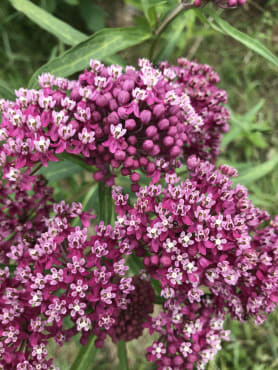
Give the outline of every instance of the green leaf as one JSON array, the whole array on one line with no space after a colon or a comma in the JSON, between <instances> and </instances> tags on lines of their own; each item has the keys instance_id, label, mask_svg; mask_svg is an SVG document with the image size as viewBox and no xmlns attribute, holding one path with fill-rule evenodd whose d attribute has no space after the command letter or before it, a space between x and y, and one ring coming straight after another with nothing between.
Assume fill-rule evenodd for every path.
<instances>
[{"instance_id":1,"label":"green leaf","mask_svg":"<svg viewBox=\"0 0 278 370\"><path fill-rule=\"evenodd\" d=\"M211 21L210 17L208 18L198 9L194 9L194 11L197 17L204 23L208 25L216 31L220 33L224 34L224 32L221 28L217 26ZM210 13L209 14L210 16Z\"/></svg>"},{"instance_id":2,"label":"green leaf","mask_svg":"<svg viewBox=\"0 0 278 370\"><path fill-rule=\"evenodd\" d=\"M278 68L278 57L276 56L267 48L259 41L251 37L235 28L228 23L220 17L217 13L213 13L212 16L215 22L222 32L223 32L227 35L238 41L256 53L263 57Z\"/></svg>"},{"instance_id":3,"label":"green leaf","mask_svg":"<svg viewBox=\"0 0 278 370\"><path fill-rule=\"evenodd\" d=\"M57 1L55 0L40 0L39 4L40 8L44 9L45 10L49 13L53 13L55 10L57 6Z\"/></svg>"},{"instance_id":4,"label":"green leaf","mask_svg":"<svg viewBox=\"0 0 278 370\"><path fill-rule=\"evenodd\" d=\"M103 60L106 64L111 65L109 64L113 64L122 65L120 66L125 67L127 64L125 60L121 57L117 55L113 55L105 57L104 56Z\"/></svg>"},{"instance_id":5,"label":"green leaf","mask_svg":"<svg viewBox=\"0 0 278 370\"><path fill-rule=\"evenodd\" d=\"M161 305L165 303L165 299L164 298L159 296L155 296L155 302L154 300L155 304L157 304Z\"/></svg>"},{"instance_id":6,"label":"green leaf","mask_svg":"<svg viewBox=\"0 0 278 370\"><path fill-rule=\"evenodd\" d=\"M252 108L243 116L245 120L249 121L249 122L254 120L256 117L259 111L261 110L265 103L265 101L266 100L262 99Z\"/></svg>"},{"instance_id":7,"label":"green leaf","mask_svg":"<svg viewBox=\"0 0 278 370\"><path fill-rule=\"evenodd\" d=\"M151 279L151 283L155 291L156 295L160 297L161 293L161 285L160 281L156 280L152 278Z\"/></svg>"},{"instance_id":8,"label":"green leaf","mask_svg":"<svg viewBox=\"0 0 278 370\"><path fill-rule=\"evenodd\" d=\"M76 164L82 168L90 172L96 172L97 170L94 166L88 165L82 158L77 155L72 154L68 153L63 153L56 155L57 158L72 162L72 163Z\"/></svg>"},{"instance_id":9,"label":"green leaf","mask_svg":"<svg viewBox=\"0 0 278 370\"><path fill-rule=\"evenodd\" d=\"M155 59L156 63L158 61L163 61L169 59L169 58L173 53L181 35L185 27L188 20L186 16L182 18L177 18L173 23L173 28L170 29L167 33L166 41L158 55Z\"/></svg>"},{"instance_id":10,"label":"green leaf","mask_svg":"<svg viewBox=\"0 0 278 370\"><path fill-rule=\"evenodd\" d=\"M75 6L79 5L79 0L64 0L65 3L71 6Z\"/></svg>"},{"instance_id":11,"label":"green leaf","mask_svg":"<svg viewBox=\"0 0 278 370\"><path fill-rule=\"evenodd\" d=\"M128 261L128 265L131 271L134 275L138 275L141 270L144 269L144 266L141 260L136 256L134 252L129 256Z\"/></svg>"},{"instance_id":12,"label":"green leaf","mask_svg":"<svg viewBox=\"0 0 278 370\"><path fill-rule=\"evenodd\" d=\"M239 117L230 110L231 115L230 124L231 124L230 131L226 134L225 134L221 143L221 148L224 149L233 141L237 138L244 132L250 140L249 136L253 130L254 130L259 128L252 123L263 106L265 102L262 98L259 102L244 115ZM267 127L261 126L266 130L267 130Z\"/></svg>"},{"instance_id":13,"label":"green leaf","mask_svg":"<svg viewBox=\"0 0 278 370\"><path fill-rule=\"evenodd\" d=\"M91 204L96 196L97 196L97 184L95 183L89 190L84 198L82 202L82 206L84 211L88 211L91 207Z\"/></svg>"},{"instance_id":14,"label":"green leaf","mask_svg":"<svg viewBox=\"0 0 278 370\"><path fill-rule=\"evenodd\" d=\"M69 177L73 176L74 174L79 173L82 171L82 167L69 161L64 160L57 163L55 162L50 162L48 166L48 167L41 168L38 173L44 175L50 183L53 182Z\"/></svg>"},{"instance_id":15,"label":"green leaf","mask_svg":"<svg viewBox=\"0 0 278 370\"><path fill-rule=\"evenodd\" d=\"M91 58L99 59L101 60L106 57L114 54L117 52L138 44L150 38L150 33L137 28L111 28L107 29L102 29L76 46L70 49L58 57L47 63L37 70L32 77L29 83L29 88L33 88L37 86L37 76L44 72L48 72L60 77L67 77L87 67Z\"/></svg>"},{"instance_id":16,"label":"green leaf","mask_svg":"<svg viewBox=\"0 0 278 370\"><path fill-rule=\"evenodd\" d=\"M123 341L118 341L117 343L118 351L118 355L120 366L120 370L128 370L128 361L127 356L126 343Z\"/></svg>"},{"instance_id":17,"label":"green leaf","mask_svg":"<svg viewBox=\"0 0 278 370\"><path fill-rule=\"evenodd\" d=\"M105 224L111 224L114 216L114 203L112 198L111 187L105 184L105 182L100 181L98 184L98 190L99 208L98 217L100 221L104 221Z\"/></svg>"},{"instance_id":18,"label":"green leaf","mask_svg":"<svg viewBox=\"0 0 278 370\"><path fill-rule=\"evenodd\" d=\"M0 99L3 98L9 100L13 100L15 99L15 95L14 93L8 86L4 81L0 80Z\"/></svg>"},{"instance_id":19,"label":"green leaf","mask_svg":"<svg viewBox=\"0 0 278 370\"><path fill-rule=\"evenodd\" d=\"M94 363L94 359L96 355L97 351L97 349L95 346L95 341L96 337L92 336L91 337L87 345L82 347L79 353L71 367L70 370L88 370L92 368L92 364Z\"/></svg>"},{"instance_id":20,"label":"green leaf","mask_svg":"<svg viewBox=\"0 0 278 370\"><path fill-rule=\"evenodd\" d=\"M268 144L261 132L251 132L250 134L249 132L248 138L255 147L262 149L266 149L268 146Z\"/></svg>"},{"instance_id":21,"label":"green leaf","mask_svg":"<svg viewBox=\"0 0 278 370\"><path fill-rule=\"evenodd\" d=\"M23 13L31 20L41 27L50 33L54 35L63 42L68 45L76 45L86 39L86 35L76 30L69 25L62 21L58 19L43 9L37 6L28 0L9 0L12 6L17 10Z\"/></svg>"},{"instance_id":22,"label":"green leaf","mask_svg":"<svg viewBox=\"0 0 278 370\"><path fill-rule=\"evenodd\" d=\"M90 0L81 0L80 9L80 14L84 21L89 31L94 32L100 29L105 27L105 22L106 14L105 10Z\"/></svg>"},{"instance_id":23,"label":"green leaf","mask_svg":"<svg viewBox=\"0 0 278 370\"><path fill-rule=\"evenodd\" d=\"M0 264L0 269L5 269L5 267L8 267L11 274L13 274L16 269L16 267L18 266L14 265Z\"/></svg>"},{"instance_id":24,"label":"green leaf","mask_svg":"<svg viewBox=\"0 0 278 370\"><path fill-rule=\"evenodd\" d=\"M270 172L274 170L274 169L278 164L278 154L276 154L269 160L264 163L254 166L250 168L241 175L236 178L235 178L234 182L235 184L239 183L243 185L246 185L255 181L265 176Z\"/></svg>"},{"instance_id":25,"label":"green leaf","mask_svg":"<svg viewBox=\"0 0 278 370\"><path fill-rule=\"evenodd\" d=\"M141 3L142 9L149 24L150 24L151 28L154 28L156 24L156 7L163 5L167 2L166 1L156 0L141 0Z\"/></svg>"}]
</instances>

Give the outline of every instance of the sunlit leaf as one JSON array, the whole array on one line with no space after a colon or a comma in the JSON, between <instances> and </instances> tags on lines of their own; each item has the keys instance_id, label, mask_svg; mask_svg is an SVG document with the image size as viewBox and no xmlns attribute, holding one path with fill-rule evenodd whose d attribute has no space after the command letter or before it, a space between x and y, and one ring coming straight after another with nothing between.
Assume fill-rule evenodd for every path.
<instances>
[{"instance_id":1,"label":"sunlit leaf","mask_svg":"<svg viewBox=\"0 0 278 370\"><path fill-rule=\"evenodd\" d=\"M37 6L28 0L9 0L12 6L17 10L25 14L28 18L34 22L39 26L44 29L48 32L53 34L59 39L66 44L71 45L76 45L81 42L85 40L87 36L81 32L75 29L66 23L60 20L49 13L43 9Z\"/></svg>"},{"instance_id":2,"label":"sunlit leaf","mask_svg":"<svg viewBox=\"0 0 278 370\"><path fill-rule=\"evenodd\" d=\"M37 70L32 77L29 83L29 87L33 88L38 86L36 77L44 72L48 72L56 76L63 77L67 77L87 67L91 58L103 60L103 58L107 57L127 48L141 43L150 37L151 34L138 28L110 28L108 29L103 29L97 32L93 35L82 42L51 61L47 63Z\"/></svg>"}]
</instances>

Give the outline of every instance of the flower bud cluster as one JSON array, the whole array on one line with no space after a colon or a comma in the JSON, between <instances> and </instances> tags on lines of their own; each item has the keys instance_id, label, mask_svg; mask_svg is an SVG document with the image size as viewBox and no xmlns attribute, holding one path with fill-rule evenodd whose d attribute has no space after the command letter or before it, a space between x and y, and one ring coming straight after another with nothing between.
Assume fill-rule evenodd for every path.
<instances>
[{"instance_id":1,"label":"flower bud cluster","mask_svg":"<svg viewBox=\"0 0 278 370\"><path fill-rule=\"evenodd\" d=\"M161 62L160 67L166 76L170 71L175 74L177 84L181 90L180 94L185 93L189 96L191 104L194 109L198 114L204 124L195 129L195 131L188 134L190 145L184 147L184 153L187 158L191 154L196 154L197 156L206 160L214 161L218 158L222 134L229 130L229 126L228 121L230 117L228 110L223 105L227 103L227 95L225 91L217 88L217 83L219 83L220 79L217 73L213 71L212 67L208 65L201 65L195 62L191 62L184 58L178 58L178 66L173 66L166 62Z\"/></svg>"},{"instance_id":2,"label":"flower bud cluster","mask_svg":"<svg viewBox=\"0 0 278 370\"><path fill-rule=\"evenodd\" d=\"M223 8L233 8L244 5L246 2L246 0L194 0L194 5L198 7L204 5L202 4L206 5L206 3L211 2L216 5Z\"/></svg>"},{"instance_id":3,"label":"flower bud cluster","mask_svg":"<svg viewBox=\"0 0 278 370\"><path fill-rule=\"evenodd\" d=\"M13 176L22 167L32 168L36 162L47 166L48 162L57 160L56 155L64 152L80 156L84 161L98 169L94 176L96 180L105 180L108 184L112 183L118 168L123 176L129 176L134 185L132 190L138 190L137 184L141 176L136 170L140 169L149 176L153 177L154 182L159 180L161 172L172 172L180 163L184 154L196 153L214 160L218 153L221 133L228 130L227 121L229 117L226 109L222 106L226 101L226 93L216 88L219 78L209 67L179 59L179 67L171 66L167 63L162 63L160 68L155 68L147 59L139 59L139 70L128 65L124 72L120 66L114 65L107 67L95 60L90 61L91 69L80 74L77 81L58 78L46 73L39 77L40 90L30 90L22 88L16 91L17 98L15 102L0 100L0 110L2 114L2 122L0 126L0 140L3 144L0 154L0 164L4 169L4 176Z\"/></svg>"},{"instance_id":4,"label":"flower bud cluster","mask_svg":"<svg viewBox=\"0 0 278 370\"><path fill-rule=\"evenodd\" d=\"M109 334L114 342L121 340L126 341L126 342L141 336L143 331L143 324L148 320L150 320L150 316L153 312L153 308L155 296L153 288L150 282L143 276L136 276L132 278L132 283L135 288L128 297L128 304L126 310L122 310L118 318L117 325L113 327Z\"/></svg>"}]
</instances>

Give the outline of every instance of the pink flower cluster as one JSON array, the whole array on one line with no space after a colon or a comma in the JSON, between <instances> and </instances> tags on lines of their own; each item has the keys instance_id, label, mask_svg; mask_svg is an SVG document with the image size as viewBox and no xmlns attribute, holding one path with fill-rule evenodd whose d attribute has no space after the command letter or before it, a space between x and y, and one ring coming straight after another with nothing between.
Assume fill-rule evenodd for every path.
<instances>
[{"instance_id":1,"label":"pink flower cluster","mask_svg":"<svg viewBox=\"0 0 278 370\"><path fill-rule=\"evenodd\" d=\"M186 160L190 177L181 182L175 173L165 175L166 186L152 184L138 190L134 205L128 205L128 195L123 195L119 187L113 187L112 193L118 214L114 227L100 222L95 228L95 235L90 236L87 229L93 216L89 213L83 212L81 204L74 203L70 206L63 201L57 204L53 203L52 194L42 178L23 174L20 179L29 178L29 186L25 189L26 179L21 189L16 181L2 181L0 190L1 212L2 252L0 274L0 364L5 369L56 369L51 360L47 359L47 343L51 337L60 345L77 333L81 333L81 343L85 344L91 334L97 336L96 346L101 347L108 334L114 341L123 340L128 341L141 335L143 327L160 336L147 350L147 359L156 363L160 370L203 369L221 347L221 340L227 340L229 332L223 329L224 320L228 312L234 319L241 321L254 317L257 324L261 324L265 319L265 314L274 310L278 301L278 217L270 222L269 226L261 227L261 223L269 219L267 213L256 208L249 200L246 188L238 185L234 188L229 177L238 175L233 168L222 164L219 168L192 155ZM160 283L160 298L163 303L161 312L151 318L155 296L149 277ZM142 259L144 268L138 276L131 276L127 263L130 256ZM12 193L18 202L12 202ZM76 220L80 220L80 225L76 227Z\"/></svg>"},{"instance_id":2,"label":"pink flower cluster","mask_svg":"<svg viewBox=\"0 0 278 370\"><path fill-rule=\"evenodd\" d=\"M0 179L0 263L3 264L9 263L10 258L14 261L20 261L26 253L30 244L34 242L45 230L44 218L49 216L53 201L52 196L52 188L46 186L46 180L42 177L29 176L26 172L25 174L19 174L19 181Z\"/></svg>"},{"instance_id":3,"label":"pink flower cluster","mask_svg":"<svg viewBox=\"0 0 278 370\"><path fill-rule=\"evenodd\" d=\"M119 188L114 188L113 195L119 215L114 228L119 228L129 243L139 243L134 252L142 258L147 273L154 279L161 282L161 296L165 298L164 311L150 326L151 332L165 333L162 342L155 342L148 357L152 361L156 361L159 369L193 369L193 363L197 362L200 370L215 352L207 348L219 348L212 343L203 342L199 334L191 339L184 333L184 325L189 320L187 316L191 311L203 310L208 304L203 301L207 293L213 298L213 312L218 315L218 311L229 313L235 320L243 321L254 316L256 324L261 324L265 319L265 314L273 311L278 301L278 231L277 217L269 226L257 231L260 224L269 219L268 214L254 206L248 198L247 189L239 185L234 188L229 177L238 175L233 168L223 165L218 169L208 162L203 162L193 155L187 161L190 177L181 183L176 174L166 174L166 188L153 184L139 189L134 206L129 206L127 196L123 196ZM181 341L181 335L192 347L189 357L178 350ZM205 326L211 336L210 318ZM173 343L175 351L170 350ZM160 353L155 358L154 352ZM214 333L218 341L220 337Z\"/></svg>"},{"instance_id":4,"label":"pink flower cluster","mask_svg":"<svg viewBox=\"0 0 278 370\"><path fill-rule=\"evenodd\" d=\"M194 5L198 7L201 6L209 1L221 7L226 8L224 7L232 8L244 5L246 2L246 0L194 0Z\"/></svg>"},{"instance_id":5,"label":"pink flower cluster","mask_svg":"<svg viewBox=\"0 0 278 370\"><path fill-rule=\"evenodd\" d=\"M128 304L126 310L122 310L119 317L118 316L117 324L109 333L115 343L119 340L128 341L137 338L141 336L143 332L143 326L146 321L151 318L149 314L153 313L153 308L155 297L154 289L149 281L143 276L135 276L132 280L132 284L134 285L135 289L129 294L128 299Z\"/></svg>"},{"instance_id":6,"label":"pink flower cluster","mask_svg":"<svg viewBox=\"0 0 278 370\"><path fill-rule=\"evenodd\" d=\"M229 131L229 126L228 122L230 117L228 110L224 106L227 102L227 93L223 90L219 90L216 86L220 81L218 74L214 72L211 66L207 65L201 65L195 62L191 62L184 58L179 58L177 67L165 62L160 63L160 67L163 73L168 73L169 69L175 73L176 77L176 83L180 86L182 93L186 93L190 97L190 101L194 109L202 119L203 125L199 131L194 132L194 135L189 136L190 145L184 145L184 152L186 158L191 154L195 154L199 157L214 162L219 154L220 145L223 133Z\"/></svg>"},{"instance_id":7,"label":"pink flower cluster","mask_svg":"<svg viewBox=\"0 0 278 370\"><path fill-rule=\"evenodd\" d=\"M193 370L195 365L198 370L205 369L206 364L213 359L221 347L221 340L229 340L229 331L223 329L225 314L224 310L222 310L217 301L215 301L208 296L202 298L200 303L192 303L186 302L182 293L178 291L174 293L169 291L167 295L168 299L159 315L154 318L144 326L149 328L150 334L155 333L159 333L159 340L155 340L151 346L147 348L147 359L152 362L156 362L158 370L165 370L180 369Z\"/></svg>"},{"instance_id":8,"label":"pink flower cluster","mask_svg":"<svg viewBox=\"0 0 278 370\"><path fill-rule=\"evenodd\" d=\"M227 314L241 322L253 317L256 324L261 324L278 303L278 216L268 223L270 215L252 205L246 188L240 185L233 186L231 178L237 176L237 171L225 164L216 168L212 163L217 159L222 133L229 130L226 92L217 88L219 77L210 67L179 58L177 67L164 62L155 67L147 59L139 59L139 70L129 66L124 70L116 64L108 67L92 59L89 70L85 70L75 82L45 74L39 77L40 90L18 89L16 102L0 100L2 119L0 130L0 168L3 173L0 184L0 369L57 369L47 354L47 345L51 337L59 346L76 334L81 333L81 343L86 344L90 336L96 335L95 346L102 347L108 334L115 343L119 340L129 341L140 336L144 327L157 336L145 355L161 370L203 369L221 348L221 340L228 340L229 332L222 327ZM101 221L90 234L91 212L84 212L80 203L55 203L52 194L43 177L34 175L40 166L58 160L56 155L63 152L77 156L88 165L96 167L95 180L112 185L117 174L130 177L135 200L133 204L129 204L129 196L116 186L111 189L117 215L114 227ZM188 178L180 179L174 170L186 160ZM151 185L140 187L140 172L152 177ZM162 302L162 311L152 316L156 301ZM136 274L129 270L129 264L137 261ZM228 6L242 5L243 1L227 1ZM156 280L155 291L151 284Z\"/></svg>"},{"instance_id":9,"label":"pink flower cluster","mask_svg":"<svg viewBox=\"0 0 278 370\"><path fill-rule=\"evenodd\" d=\"M1 220L1 261L7 265L0 264L0 367L4 369L57 369L47 357L47 344L51 337L60 345L77 333L81 333L81 343L85 345L90 335L97 335L96 346L102 346L107 333L116 338L132 339L140 335L142 330L139 326L144 322L152 311L153 294L149 284L139 277L130 278L127 274L128 269L124 257L131 252L132 247L123 242L118 246L118 233L109 226L104 226L102 222L96 229L96 235L89 236L87 230L92 215L82 212L82 205L74 203L70 206L63 201L50 207L51 193L42 180L36 178L31 189L33 195L22 192L14 186L11 190L5 184L1 191L1 213L7 211L7 217ZM16 198L13 202L8 200L9 191L14 191ZM72 222L77 219L81 220L83 226L72 226ZM138 308L139 303L147 308L141 313ZM141 298L148 298L148 304ZM147 285L149 292L144 293ZM120 331L116 325L120 322ZM41 203L37 202L41 196ZM122 313L127 309L127 314Z\"/></svg>"},{"instance_id":10,"label":"pink flower cluster","mask_svg":"<svg viewBox=\"0 0 278 370\"><path fill-rule=\"evenodd\" d=\"M118 168L123 176L129 176L134 185L132 189L137 190L141 174L135 171L140 169L157 182L162 172L170 172L180 165L184 155L195 153L214 161L218 155L221 133L228 131L228 110L222 106L227 102L226 93L216 87L220 77L208 66L189 62L181 58L178 68L163 62L158 69L145 59L139 59L139 71L128 65L124 72L121 66L113 65L106 67L98 61L90 60L91 69L80 74L77 81L57 78L47 73L39 76L40 90L19 89L16 93L17 98L15 102L0 100L0 110L2 114L2 122L0 128L0 139L3 143L0 153L0 162L6 177L16 176L17 170L23 167L32 168L36 162L47 166L48 162L57 160L56 155L64 152L79 156L88 164L94 166L98 169L94 176L96 180L104 180L111 185Z\"/></svg>"}]
</instances>

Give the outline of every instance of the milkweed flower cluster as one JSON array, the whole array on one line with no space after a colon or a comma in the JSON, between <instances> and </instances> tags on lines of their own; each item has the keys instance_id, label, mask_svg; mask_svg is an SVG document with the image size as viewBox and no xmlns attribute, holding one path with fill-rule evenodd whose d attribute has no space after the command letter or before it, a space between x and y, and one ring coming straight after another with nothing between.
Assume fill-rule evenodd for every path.
<instances>
[{"instance_id":1,"label":"milkweed flower cluster","mask_svg":"<svg viewBox=\"0 0 278 370\"><path fill-rule=\"evenodd\" d=\"M2 122L0 128L0 140L3 144L0 154L0 162L6 176L11 176L21 168L32 168L36 162L47 166L48 162L57 160L56 155L64 152L79 156L90 165L96 166L98 170L94 175L96 180L105 180L112 185L115 170L120 169L122 175L129 176L135 185L140 179L140 174L136 170L141 169L156 182L160 177L161 172L170 172L180 165L183 156L194 153L215 160L218 154L221 133L228 130L228 110L222 106L227 101L226 93L216 87L220 77L208 66L179 60L179 67L171 66L167 63L162 63L157 69L147 59L139 59L139 70L127 65L125 71L118 65L104 66L101 62L94 60L90 61L91 70L86 70L75 80L71 81L64 78L57 78L47 73L39 77L40 90L30 90L22 88L16 91L17 98L15 102L0 100L0 110L2 114ZM134 190L138 190L138 186L134 185Z\"/></svg>"},{"instance_id":2,"label":"milkweed flower cluster","mask_svg":"<svg viewBox=\"0 0 278 370\"><path fill-rule=\"evenodd\" d=\"M52 188L46 186L46 180L42 177L29 176L27 173L20 175L20 181L8 180L4 179L0 180L0 264L7 264L11 258L14 261L20 261L24 256L29 247L31 240L36 240L45 229L44 218L49 216L53 201L52 196Z\"/></svg>"},{"instance_id":3,"label":"milkweed flower cluster","mask_svg":"<svg viewBox=\"0 0 278 370\"><path fill-rule=\"evenodd\" d=\"M199 157L214 162L218 158L222 134L229 130L229 126L228 121L230 117L227 108L224 106L227 102L227 95L225 91L217 88L216 86L220 81L218 74L214 72L211 66L207 65L201 65L195 62L191 62L184 58L179 58L176 66L171 65L167 62L160 63L161 70L166 74L170 71L175 74L177 83L181 89L181 93L185 93L190 97L190 101L194 109L202 119L203 126L190 137L190 145L185 145L184 150L185 158L191 154L195 154Z\"/></svg>"},{"instance_id":4,"label":"milkweed flower cluster","mask_svg":"<svg viewBox=\"0 0 278 370\"><path fill-rule=\"evenodd\" d=\"M182 369L193 370L195 364L198 369L205 369L205 365L212 360L220 349L222 340L229 341L229 330L223 329L225 313L217 301L215 302L209 297L202 297L200 303L186 303L181 292L172 292L170 297L164 305L163 311L144 326L149 328L151 334L155 332L159 334L159 340L154 341L152 345L148 347L146 356L148 360L157 364L157 368L161 370Z\"/></svg>"},{"instance_id":5,"label":"milkweed flower cluster","mask_svg":"<svg viewBox=\"0 0 278 370\"><path fill-rule=\"evenodd\" d=\"M0 182L0 369L57 369L48 355L47 344L52 338L59 346L80 332L81 344L86 344L91 334L96 336L95 346L102 347L108 335L115 342L120 340L129 341L142 335L143 327L156 334L153 344L146 349L146 358L162 370L202 370L221 348L221 341L229 339L229 331L223 328L226 315L242 322L251 318L260 325L278 304L278 216L269 222L269 215L252 204L246 188L240 185L233 186L231 178L237 176L237 171L226 165L216 166L222 134L229 130L226 92L217 88L219 77L210 67L180 58L175 66L165 61L154 67L147 59L139 59L139 69L129 66L124 70L116 65L106 67L96 59L90 62L91 69L80 74L77 80L58 79L47 73L39 77L40 90L18 89L16 102L0 100L2 119L0 129L0 168L2 175ZM118 172L131 178L134 203L130 203L128 194L123 194L121 187L112 186L112 195L117 215L114 225L105 225L102 220L92 228L91 221L95 216L90 212L84 212L80 203L55 203L52 190L43 177L34 175L40 167L58 159L62 152L74 155L96 169L94 178L111 186ZM178 178L175 169L185 163L189 176L184 179ZM152 178L150 185L140 188L140 172ZM216 4L229 6L242 5L243 1L215 1ZM162 303L161 312L153 314L155 301ZM133 274L128 263L140 260ZM156 281L156 293L151 284Z\"/></svg>"},{"instance_id":6,"label":"milkweed flower cluster","mask_svg":"<svg viewBox=\"0 0 278 370\"><path fill-rule=\"evenodd\" d=\"M193 341L187 338L188 346L196 344L189 357L180 351L176 360L175 354L179 351L177 345L183 335L184 324L189 320L187 316L191 311L201 310L208 305L204 303L204 296L209 292L214 301L211 311L222 315L228 312L236 320L243 321L253 317L258 325L265 321L265 314L273 311L278 301L278 268L277 264L278 240L277 217L269 226L258 231L258 226L269 219L268 214L254 206L248 198L247 189L239 185L233 188L229 176L237 176L236 172L233 168L223 165L218 169L208 162L203 162L194 156L190 156L187 162L190 178L181 182L176 174L165 174L166 187L163 189L161 185L150 185L139 190L134 206L128 205L127 197L123 197L119 188L114 189L113 195L119 215L115 226L125 229L126 238L132 242L139 241L140 246L136 247L135 252L142 257L145 268L150 276L161 283L161 296L165 298L164 312L152 322L150 329L164 335L163 342L155 342L148 356L151 361L156 361L160 369L193 369L193 363L197 362L200 370L215 352L208 348L220 349L211 342L211 346L193 337ZM210 317L207 322L208 338L211 337ZM180 333L176 327L180 324ZM221 336L215 334L218 341ZM175 351L171 350L173 342ZM160 353L156 357L153 352Z\"/></svg>"},{"instance_id":7,"label":"milkweed flower cluster","mask_svg":"<svg viewBox=\"0 0 278 370\"><path fill-rule=\"evenodd\" d=\"M4 261L8 266L0 269L0 367L4 369L55 369L52 361L47 359L47 344L50 338L60 345L77 333L81 333L81 343L85 345L90 335L97 335L96 346L102 346L107 333L115 332L114 336L118 338L132 339L142 332L141 325L152 311L153 294L149 283L138 277L131 278L126 275L128 270L124 257L128 250L128 245L117 246L117 235L111 226L98 225L95 236L89 236L87 231L92 215L82 211L81 204L68 205L63 201L57 204L50 202L48 187L44 189L41 178L34 180L32 191L40 190L32 197L15 190L17 205L12 209L7 201L1 211L8 210L15 218L10 220L7 216L6 222L0 222L4 232L1 242L1 253L6 252ZM81 219L82 226L72 226L72 220ZM30 205L25 214L20 207ZM36 202L41 195L41 208ZM44 205L43 196L51 205ZM120 321L120 330L113 327ZM3 196L8 195L4 185ZM138 307L138 303L142 304L140 313ZM149 293L145 293L146 283ZM64 320L67 316L70 325ZM146 310L141 310L145 303ZM149 301L144 303L146 297ZM127 309L127 314L122 313Z\"/></svg>"},{"instance_id":8,"label":"milkweed flower cluster","mask_svg":"<svg viewBox=\"0 0 278 370\"><path fill-rule=\"evenodd\" d=\"M117 325L112 328L108 333L111 337L114 342L117 342L119 340L129 341L136 338L140 337L142 335L145 322L151 318L150 314L152 314L154 308L155 294L151 284L143 275L139 276L135 276L132 280L132 283L135 288L128 296L128 304L126 310L122 310L119 317L118 316Z\"/></svg>"}]
</instances>

